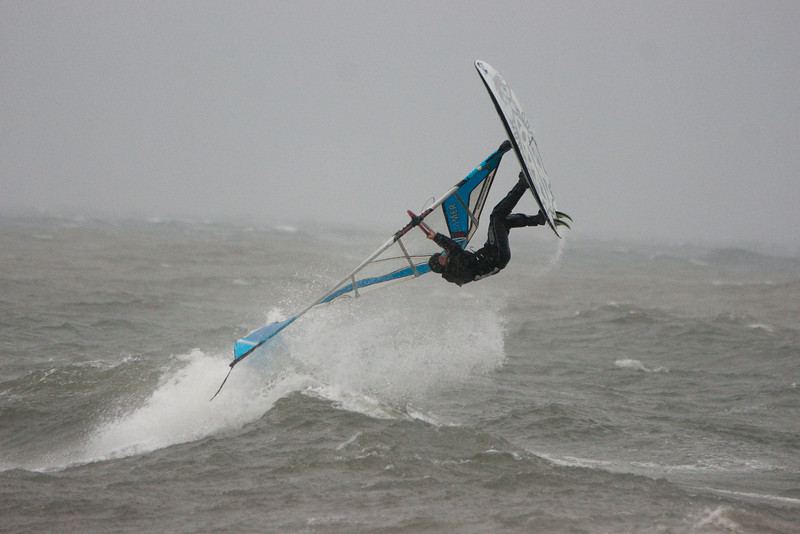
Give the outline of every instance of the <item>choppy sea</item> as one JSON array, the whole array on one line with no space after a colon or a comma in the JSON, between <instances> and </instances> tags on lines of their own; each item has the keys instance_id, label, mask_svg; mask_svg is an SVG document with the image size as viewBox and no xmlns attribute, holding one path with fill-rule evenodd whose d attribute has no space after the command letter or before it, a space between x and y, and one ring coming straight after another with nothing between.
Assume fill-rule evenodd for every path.
<instances>
[{"instance_id":1,"label":"choppy sea","mask_svg":"<svg viewBox=\"0 0 800 534\"><path fill-rule=\"evenodd\" d=\"M351 229L297 225L276 227L159 221L109 221L39 217L0 219L0 532L800 532L800 260L737 248L617 243L512 234L513 260L501 274L460 289L431 276L318 308L287 330L276 343L236 367L219 398L208 402L227 371L233 341L251 329L304 308L385 238Z\"/></svg>"}]
</instances>

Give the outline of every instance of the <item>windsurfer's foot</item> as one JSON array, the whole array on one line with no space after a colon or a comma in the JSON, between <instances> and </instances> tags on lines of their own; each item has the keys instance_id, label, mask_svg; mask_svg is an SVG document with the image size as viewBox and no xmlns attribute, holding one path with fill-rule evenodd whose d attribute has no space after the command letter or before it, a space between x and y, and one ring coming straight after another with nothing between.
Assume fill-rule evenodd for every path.
<instances>
[{"instance_id":1,"label":"windsurfer's foot","mask_svg":"<svg viewBox=\"0 0 800 534\"><path fill-rule=\"evenodd\" d=\"M537 226L545 224L546 220L544 213L540 211L537 215L525 215L526 226Z\"/></svg>"},{"instance_id":2,"label":"windsurfer's foot","mask_svg":"<svg viewBox=\"0 0 800 534\"><path fill-rule=\"evenodd\" d=\"M521 213L515 213L506 217L506 225L510 228L517 228L529 226L537 226L545 224L545 218L543 214L532 216Z\"/></svg>"}]
</instances>

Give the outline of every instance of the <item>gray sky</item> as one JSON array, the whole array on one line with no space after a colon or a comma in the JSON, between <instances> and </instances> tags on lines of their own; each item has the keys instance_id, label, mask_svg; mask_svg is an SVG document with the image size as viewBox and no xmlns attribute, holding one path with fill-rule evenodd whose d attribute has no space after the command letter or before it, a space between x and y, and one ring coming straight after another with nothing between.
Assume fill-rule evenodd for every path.
<instances>
[{"instance_id":1,"label":"gray sky","mask_svg":"<svg viewBox=\"0 0 800 534\"><path fill-rule=\"evenodd\" d=\"M274 221L311 220L377 224L390 230L404 221L405 208L417 208L461 178L504 139L504 130L473 66L475 58L489 62L507 78L532 121L559 207L574 216L577 236L673 241L767 242L800 247L800 30L800 2L529 2L41 2L0 0L0 212L13 214L32 209L72 213ZM518 164L510 155L501 167L496 196L513 184Z\"/></svg>"}]
</instances>

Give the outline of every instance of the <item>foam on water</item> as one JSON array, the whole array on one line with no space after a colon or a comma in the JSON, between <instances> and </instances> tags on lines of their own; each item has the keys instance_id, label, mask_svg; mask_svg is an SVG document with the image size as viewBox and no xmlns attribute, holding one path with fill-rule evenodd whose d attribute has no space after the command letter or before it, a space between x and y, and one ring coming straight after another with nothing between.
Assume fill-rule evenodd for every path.
<instances>
[{"instance_id":1,"label":"foam on water","mask_svg":"<svg viewBox=\"0 0 800 534\"><path fill-rule=\"evenodd\" d=\"M179 443L198 439L217 432L237 428L257 418L270 408L286 389L286 384L274 387L271 395L258 394L262 385L261 378L252 374L240 373L231 377L228 395L210 403L208 393L226 372L225 360L218 355L207 355L198 349L180 358L187 364L165 379L142 406L121 418L103 423L93 435L86 447L87 459L99 459L141 453Z\"/></svg>"},{"instance_id":2,"label":"foam on water","mask_svg":"<svg viewBox=\"0 0 800 534\"><path fill-rule=\"evenodd\" d=\"M143 404L120 416L111 416L99 422L80 446L54 452L35 465L23 466L34 470L53 470L75 465L144 453L176 444L197 440L212 434L237 429L261 417L279 399L289 393L307 386L309 379L297 374L273 376L269 386L264 387L268 377L258 371L233 373L226 387L226 393L209 403L210 397L227 371L227 363L222 355L205 353L197 349L178 357L184 365L169 372Z\"/></svg>"},{"instance_id":3,"label":"foam on water","mask_svg":"<svg viewBox=\"0 0 800 534\"><path fill-rule=\"evenodd\" d=\"M707 531L710 529L715 532L721 531L724 532L741 532L741 526L729 516L733 510L730 506L720 506L713 509L709 508L705 508L697 519L694 524L694 529L701 531Z\"/></svg>"},{"instance_id":4,"label":"foam on water","mask_svg":"<svg viewBox=\"0 0 800 534\"><path fill-rule=\"evenodd\" d=\"M748 325L748 328L756 330L761 330L771 334L774 333L774 327L768 324L762 323L753 323Z\"/></svg>"},{"instance_id":5,"label":"foam on water","mask_svg":"<svg viewBox=\"0 0 800 534\"><path fill-rule=\"evenodd\" d=\"M384 295L340 303L315 313L312 321L303 319L296 329L286 334L286 345L298 366L324 384L336 386L340 389L373 397L395 406L425 399L427 393L461 382L474 373L484 373L499 366L505 358L503 350L503 325L498 311L482 302L427 301L425 306L415 307L396 301L400 294L395 292L394 297Z\"/></svg>"},{"instance_id":6,"label":"foam on water","mask_svg":"<svg viewBox=\"0 0 800 534\"><path fill-rule=\"evenodd\" d=\"M653 373L666 372L670 371L667 368L659 366L660 367L650 368L646 367L641 361L634 359L619 359L615 361L615 366L619 368L627 369L631 369L641 371L648 373Z\"/></svg>"}]
</instances>

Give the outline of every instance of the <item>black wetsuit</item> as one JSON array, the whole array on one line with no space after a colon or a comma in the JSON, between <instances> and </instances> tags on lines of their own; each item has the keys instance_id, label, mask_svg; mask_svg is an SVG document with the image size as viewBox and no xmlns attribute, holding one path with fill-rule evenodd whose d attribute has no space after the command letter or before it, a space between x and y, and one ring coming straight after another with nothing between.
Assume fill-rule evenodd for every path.
<instances>
[{"instance_id":1,"label":"black wetsuit","mask_svg":"<svg viewBox=\"0 0 800 534\"><path fill-rule=\"evenodd\" d=\"M447 252L448 262L441 272L444 279L460 286L497 273L507 265L511 257L508 235L511 228L541 225L545 223L545 217L541 212L535 216L529 216L522 214L510 214L527 188L527 183L520 178L512 190L496 205L491 214L487 240L483 247L474 252L464 250L454 241L448 237L439 233L435 234L434 241Z\"/></svg>"}]
</instances>

